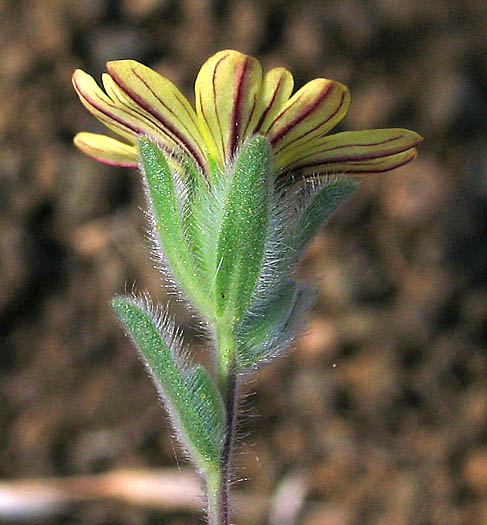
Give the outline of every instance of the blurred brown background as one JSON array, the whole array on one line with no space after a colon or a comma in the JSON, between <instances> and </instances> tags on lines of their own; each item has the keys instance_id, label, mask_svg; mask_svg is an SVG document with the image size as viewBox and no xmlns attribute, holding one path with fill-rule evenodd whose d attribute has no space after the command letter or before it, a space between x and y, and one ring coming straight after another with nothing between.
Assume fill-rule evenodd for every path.
<instances>
[{"instance_id":1,"label":"blurred brown background","mask_svg":"<svg viewBox=\"0 0 487 525\"><path fill-rule=\"evenodd\" d=\"M113 319L108 299L134 285L163 302L167 301L144 247L143 197L137 172L100 165L79 153L70 143L77 130L103 130L81 106L69 82L73 70L79 66L99 78L107 59L134 58L159 70L192 97L192 84L201 63L216 50L232 47L259 57L266 69L280 64L293 71L298 86L320 75L344 82L352 91L352 108L339 128L408 127L425 136L418 161L387 175L368 179L312 246L300 269L303 278L319 279L319 299L295 352L256 375L247 404L249 415L242 428L245 436L238 461L242 482L234 488L241 500L237 523L326 525L487 524L487 368L486 351L487 72L487 4L481 0L341 0L321 1L125 0L0 0L0 339L0 523L198 524L202 515L187 509L165 509L167 492L160 489L160 500L149 505L107 496L91 476L123 469L170 472L175 463L170 429L160 411L153 387L129 343ZM59 488L57 478L88 475L71 497L91 486L89 500L59 507L47 480ZM177 304L173 310L196 349L201 347L189 317ZM25 480L32 491L8 504L14 481ZM47 490L34 504L31 495Z\"/></svg>"}]
</instances>

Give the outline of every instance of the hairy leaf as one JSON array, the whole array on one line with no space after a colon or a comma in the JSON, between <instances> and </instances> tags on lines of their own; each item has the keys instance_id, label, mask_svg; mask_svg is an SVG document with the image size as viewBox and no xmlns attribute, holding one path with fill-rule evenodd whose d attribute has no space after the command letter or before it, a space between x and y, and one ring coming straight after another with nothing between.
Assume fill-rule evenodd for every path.
<instances>
[{"instance_id":1,"label":"hairy leaf","mask_svg":"<svg viewBox=\"0 0 487 525\"><path fill-rule=\"evenodd\" d=\"M319 231L329 217L346 198L357 188L358 182L352 179L338 179L326 183L322 188L313 193L310 200L307 204L295 230L295 238L293 243L297 252L301 252Z\"/></svg>"},{"instance_id":2,"label":"hairy leaf","mask_svg":"<svg viewBox=\"0 0 487 525\"><path fill-rule=\"evenodd\" d=\"M297 337L303 316L314 300L316 294L314 290L302 287L295 283L288 281L281 289L279 294L270 300L263 302L260 308L251 315L244 317L239 332L237 350L237 363L241 371L256 369L284 353Z\"/></svg>"},{"instance_id":3,"label":"hairy leaf","mask_svg":"<svg viewBox=\"0 0 487 525\"><path fill-rule=\"evenodd\" d=\"M164 155L157 145L146 138L141 137L139 141L139 148L147 186L147 192L151 207L156 234L162 246L163 256L168 263L175 277L194 304L206 316L210 316L214 309L208 289L204 285L205 281L198 270L198 265L191 250L186 233L187 223L185 215L191 207L185 205L188 187L183 185L184 181L178 180L169 167Z\"/></svg>"},{"instance_id":4,"label":"hairy leaf","mask_svg":"<svg viewBox=\"0 0 487 525\"><path fill-rule=\"evenodd\" d=\"M217 316L232 326L239 321L247 308L263 265L263 258L268 229L269 215L269 203L271 187L270 172L271 157L268 141L263 137L257 136L245 144L237 157L224 205L224 213L217 248L217 263L215 285Z\"/></svg>"},{"instance_id":5,"label":"hairy leaf","mask_svg":"<svg viewBox=\"0 0 487 525\"><path fill-rule=\"evenodd\" d=\"M157 317L149 303L135 299L117 297L112 302L112 306L124 326L134 341L151 373L170 415L182 443L187 449L199 468L206 472L218 470L221 457L225 419L222 401L211 378L202 366L191 367L182 359L181 342L167 316Z\"/></svg>"}]
</instances>

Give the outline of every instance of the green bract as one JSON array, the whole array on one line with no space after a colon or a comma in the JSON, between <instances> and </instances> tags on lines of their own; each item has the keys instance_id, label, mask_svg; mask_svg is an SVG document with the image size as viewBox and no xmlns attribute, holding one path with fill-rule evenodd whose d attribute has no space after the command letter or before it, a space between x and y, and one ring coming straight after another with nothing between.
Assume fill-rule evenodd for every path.
<instances>
[{"instance_id":1,"label":"green bract","mask_svg":"<svg viewBox=\"0 0 487 525\"><path fill-rule=\"evenodd\" d=\"M357 185L352 181L333 180L306 188L295 203L291 203L275 185L276 170L267 138L256 136L243 145L231 166L224 173L214 164L209 181L190 162L171 168L157 144L142 136L139 142L141 165L145 180L155 249L185 296L204 319L216 337L217 375L201 366L188 363L181 349L181 343L166 315L155 313L147 299L115 298L112 306L137 346L156 384L183 445L207 480L209 496L220 493L225 461L231 449L231 443L235 414L224 407L223 396L228 398L228 389L236 386L237 374L258 368L286 350L296 335L302 315L315 295L291 280L290 273L300 254L328 216Z\"/></svg>"},{"instance_id":2,"label":"green bract","mask_svg":"<svg viewBox=\"0 0 487 525\"><path fill-rule=\"evenodd\" d=\"M163 154L156 144L142 137L139 142L140 153L146 180L147 193L155 228L154 238L160 240L162 251L175 277L180 284L184 291L204 314L210 315L212 308L209 292L202 285L200 272L186 231L185 216L188 195L180 186L188 183L181 180L181 173L172 173Z\"/></svg>"},{"instance_id":3,"label":"green bract","mask_svg":"<svg viewBox=\"0 0 487 525\"><path fill-rule=\"evenodd\" d=\"M222 488L228 481L229 464L236 419L234 402L240 374L255 370L284 352L296 336L302 316L314 298L314 292L292 281L290 274L299 256L327 218L357 185L354 181L335 179L306 185L291 196L278 182L271 149L266 137L254 136L241 146L234 160L224 172L214 163L207 178L192 163L181 161L170 166L158 145L145 137L140 137L139 150L146 191L155 252L172 277L181 293L204 320L215 340L215 371L188 362L180 341L166 315L152 307L148 299L115 298L112 305L123 325L134 341L151 373L183 446L206 479L210 501L221 498Z\"/></svg>"},{"instance_id":4,"label":"green bract","mask_svg":"<svg viewBox=\"0 0 487 525\"><path fill-rule=\"evenodd\" d=\"M140 351L150 371L171 416L175 429L179 432L182 443L187 449L200 469L204 472L218 471L221 456L225 418L222 400L208 373L201 365L193 366L184 361L181 351L181 345L173 328L166 318L151 315L147 303L126 298L115 298L112 303L113 308Z\"/></svg>"},{"instance_id":5,"label":"green bract","mask_svg":"<svg viewBox=\"0 0 487 525\"><path fill-rule=\"evenodd\" d=\"M263 260L268 231L269 217L269 202L273 175L270 150L268 143L264 137L256 137L243 146L228 180L228 189L223 204L223 216L218 235L216 258L217 264L215 278L216 313L218 320L233 327L238 323L244 314L252 296L263 265Z\"/></svg>"}]
</instances>

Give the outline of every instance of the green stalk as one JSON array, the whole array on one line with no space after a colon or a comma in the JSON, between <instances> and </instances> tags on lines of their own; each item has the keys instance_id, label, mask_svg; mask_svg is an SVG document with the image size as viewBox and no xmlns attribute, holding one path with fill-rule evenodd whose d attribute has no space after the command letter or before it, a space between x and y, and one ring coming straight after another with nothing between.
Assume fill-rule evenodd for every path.
<instances>
[{"instance_id":1,"label":"green stalk","mask_svg":"<svg viewBox=\"0 0 487 525\"><path fill-rule=\"evenodd\" d=\"M221 477L219 473L215 475L209 475L207 479L208 514L208 525L221 525L226 523L222 520L221 497Z\"/></svg>"},{"instance_id":2,"label":"green stalk","mask_svg":"<svg viewBox=\"0 0 487 525\"><path fill-rule=\"evenodd\" d=\"M236 333L239 325L249 306L263 267L269 224L270 199L272 188L270 177L272 158L268 140L257 135L244 145L227 180L229 185L223 201L223 210L214 259L216 264L214 294L216 320L214 324L217 347L217 381L224 408L226 425L220 465L220 480L217 486L219 520L218 525L227 525L229 521L229 497L231 474L231 464L237 421L238 397L238 384L236 355L237 349Z\"/></svg>"},{"instance_id":3,"label":"green stalk","mask_svg":"<svg viewBox=\"0 0 487 525\"><path fill-rule=\"evenodd\" d=\"M235 337L232 331L227 329L229 327L222 328L221 326L217 328L218 363L218 387L223 398L225 401L227 392L229 376L234 372L235 366L235 356L236 348Z\"/></svg>"},{"instance_id":4,"label":"green stalk","mask_svg":"<svg viewBox=\"0 0 487 525\"><path fill-rule=\"evenodd\" d=\"M220 325L217 329L218 363L218 385L224 403L227 425L225 431L225 439L222 451L220 476L217 488L218 493L216 507L218 509L219 517L218 525L229 525L229 520L230 508L229 501L231 461L237 421L237 411L238 401L237 394L238 388L235 356L236 348L235 335L231 329L227 326L223 327Z\"/></svg>"}]
</instances>

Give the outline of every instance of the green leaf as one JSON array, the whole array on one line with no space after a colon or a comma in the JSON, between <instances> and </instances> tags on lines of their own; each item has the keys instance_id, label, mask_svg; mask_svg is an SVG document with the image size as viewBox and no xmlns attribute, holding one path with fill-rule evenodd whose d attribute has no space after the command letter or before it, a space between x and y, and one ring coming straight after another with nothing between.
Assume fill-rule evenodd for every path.
<instances>
[{"instance_id":1,"label":"green leaf","mask_svg":"<svg viewBox=\"0 0 487 525\"><path fill-rule=\"evenodd\" d=\"M239 348L238 353L240 361L244 362L246 358L244 354L246 348L254 348L265 344L272 334L278 330L286 320L296 300L297 290L297 283L288 280L281 288L277 294L270 299L262 300L256 305L244 316L238 332Z\"/></svg>"},{"instance_id":2,"label":"green leaf","mask_svg":"<svg viewBox=\"0 0 487 525\"><path fill-rule=\"evenodd\" d=\"M257 280L261 271L268 229L269 213L269 203L271 188L272 159L268 141L264 137L256 136L245 144L237 157L224 204L222 222L216 252L216 273L215 286L217 318L232 326L240 320L246 309L254 292Z\"/></svg>"},{"instance_id":3,"label":"green leaf","mask_svg":"<svg viewBox=\"0 0 487 525\"><path fill-rule=\"evenodd\" d=\"M225 420L224 409L221 396L213 380L206 369L200 363L190 369L185 377L185 381L193 398L193 402L208 428L213 429L219 429L219 434L223 435Z\"/></svg>"},{"instance_id":4,"label":"green leaf","mask_svg":"<svg viewBox=\"0 0 487 525\"><path fill-rule=\"evenodd\" d=\"M218 471L221 459L225 423L224 418L223 403L211 378L202 366L189 367L180 359L181 343L166 317L157 318L149 304L136 299L116 297L112 302L112 306L124 326L133 339L150 371L165 403L175 428L179 433L180 438L199 468L205 472Z\"/></svg>"},{"instance_id":5,"label":"green leaf","mask_svg":"<svg viewBox=\"0 0 487 525\"><path fill-rule=\"evenodd\" d=\"M216 243L218 235L218 227L221 221L221 200L218 195L218 190L223 191L221 178L218 185L214 182L210 183L201 176L193 182L190 203L185 214L185 230L192 253L198 267L201 285L207 290L212 290L214 286ZM207 318L211 323L215 318L215 306L213 302L212 310L207 312ZM214 294L210 291L210 295L213 300Z\"/></svg>"},{"instance_id":6,"label":"green leaf","mask_svg":"<svg viewBox=\"0 0 487 525\"><path fill-rule=\"evenodd\" d=\"M352 179L338 179L328 183L313 194L310 201L307 205L297 225L295 232L295 237L292 241L295 248L298 253L302 251L318 232L325 222L336 209L358 186L358 182Z\"/></svg>"},{"instance_id":7,"label":"green leaf","mask_svg":"<svg viewBox=\"0 0 487 525\"><path fill-rule=\"evenodd\" d=\"M198 265L191 250L186 233L187 221L184 217L188 210L185 203L187 188L181 188L181 181L177 181L171 171L163 154L156 144L144 137L139 138L139 148L143 169L147 183L148 195L150 201L157 234L160 240L165 257L175 277L186 293L203 315L211 316L214 309L209 291L204 285L205 281L198 270Z\"/></svg>"},{"instance_id":8,"label":"green leaf","mask_svg":"<svg viewBox=\"0 0 487 525\"><path fill-rule=\"evenodd\" d=\"M314 290L302 287L292 281L288 281L282 287L279 293L270 300L262 301L261 305L245 316L239 329L237 349L236 351L237 363L241 371L258 368L286 351L296 337L299 330L303 315L312 303L316 294Z\"/></svg>"}]
</instances>

